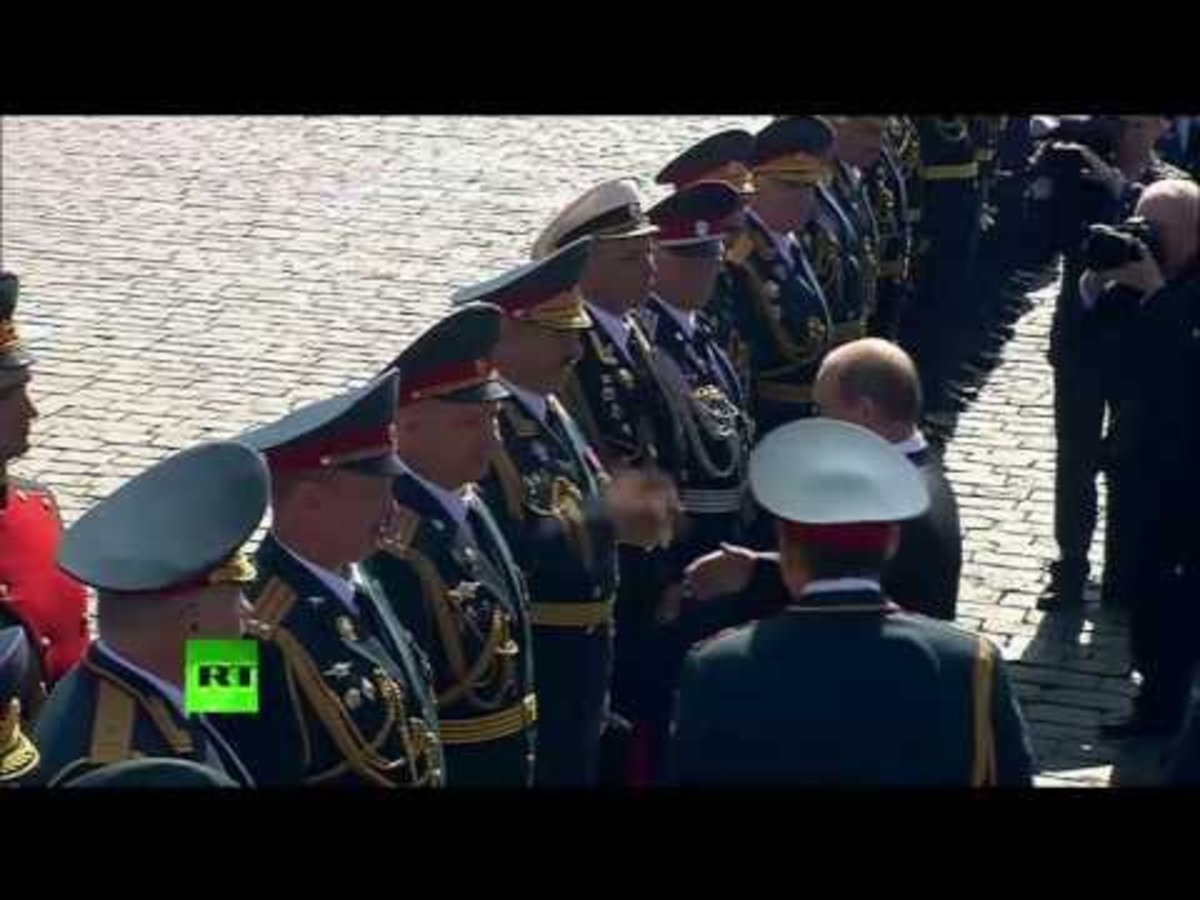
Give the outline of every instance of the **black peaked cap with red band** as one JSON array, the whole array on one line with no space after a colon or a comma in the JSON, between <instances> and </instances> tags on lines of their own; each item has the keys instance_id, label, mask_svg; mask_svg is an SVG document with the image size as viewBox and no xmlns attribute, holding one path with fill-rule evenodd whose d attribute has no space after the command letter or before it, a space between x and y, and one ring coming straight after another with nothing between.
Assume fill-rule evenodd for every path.
<instances>
[{"instance_id":1,"label":"black peaked cap with red band","mask_svg":"<svg viewBox=\"0 0 1200 900\"><path fill-rule=\"evenodd\" d=\"M450 314L425 331L394 360L389 367L399 373L399 402L402 406L428 399L465 403L476 403L503 399L511 394L498 377L492 358L501 330L502 310L493 304L472 303Z\"/></svg>"},{"instance_id":2,"label":"black peaked cap with red band","mask_svg":"<svg viewBox=\"0 0 1200 900\"><path fill-rule=\"evenodd\" d=\"M396 371L390 370L371 383L338 396L302 407L272 424L242 434L237 440L263 453L267 459L273 472L297 471L339 468L388 477L403 474L406 470L396 453L396 437L394 419L398 395L398 377Z\"/></svg>"},{"instance_id":3,"label":"black peaked cap with red band","mask_svg":"<svg viewBox=\"0 0 1200 900\"><path fill-rule=\"evenodd\" d=\"M737 216L743 205L742 195L724 182L706 181L690 185L666 197L648 211L648 219L660 228L655 240L661 247L679 246L718 241L735 227Z\"/></svg>"}]
</instances>

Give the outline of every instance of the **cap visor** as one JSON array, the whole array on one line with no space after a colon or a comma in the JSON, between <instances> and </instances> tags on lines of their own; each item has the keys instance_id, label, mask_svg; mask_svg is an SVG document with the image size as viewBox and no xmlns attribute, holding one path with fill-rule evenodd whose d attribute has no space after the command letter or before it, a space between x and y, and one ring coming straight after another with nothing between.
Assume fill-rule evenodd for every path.
<instances>
[{"instance_id":1,"label":"cap visor","mask_svg":"<svg viewBox=\"0 0 1200 900\"><path fill-rule=\"evenodd\" d=\"M643 223L631 230L617 233L596 233L592 235L596 240L605 242L612 241L626 240L651 235L658 233L660 229L655 225L651 223Z\"/></svg>"},{"instance_id":2,"label":"cap visor","mask_svg":"<svg viewBox=\"0 0 1200 900\"><path fill-rule=\"evenodd\" d=\"M443 395L437 398L448 402L463 403L480 403L505 399L512 394L499 379L492 379L482 384Z\"/></svg>"},{"instance_id":3,"label":"cap visor","mask_svg":"<svg viewBox=\"0 0 1200 900\"><path fill-rule=\"evenodd\" d=\"M383 477L394 477L405 474L407 470L400 459L394 453L357 462L340 467L350 471L354 471L362 474Z\"/></svg>"}]
</instances>

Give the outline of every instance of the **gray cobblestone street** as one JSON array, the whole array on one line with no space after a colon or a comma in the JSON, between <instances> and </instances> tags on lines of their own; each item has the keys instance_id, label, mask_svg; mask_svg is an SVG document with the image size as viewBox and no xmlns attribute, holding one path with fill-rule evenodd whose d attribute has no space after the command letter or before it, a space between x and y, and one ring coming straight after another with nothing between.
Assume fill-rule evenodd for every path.
<instances>
[{"instance_id":1,"label":"gray cobblestone street","mask_svg":"<svg viewBox=\"0 0 1200 900\"><path fill-rule=\"evenodd\" d=\"M663 193L648 180L682 146L724 126L758 127L765 119L699 117L4 118L0 249L4 265L23 279L18 318L37 355L35 449L15 469L55 488L68 521L155 459L200 439L225 437L369 378L427 323L445 311L452 290L523 260L537 232L564 203L602 179L637 174L654 200ZM959 624L991 635L1013 661L1017 689L1049 783L1099 785L1142 778L1146 759L1124 759L1096 736L1100 719L1125 710L1129 697L1124 622L1092 603L1083 614L1044 616L1033 607L1052 556L1053 436L1050 370L1044 358L1054 288L1047 288L1020 324L1002 363L963 418L947 458L966 528L966 560Z\"/></svg>"}]
</instances>

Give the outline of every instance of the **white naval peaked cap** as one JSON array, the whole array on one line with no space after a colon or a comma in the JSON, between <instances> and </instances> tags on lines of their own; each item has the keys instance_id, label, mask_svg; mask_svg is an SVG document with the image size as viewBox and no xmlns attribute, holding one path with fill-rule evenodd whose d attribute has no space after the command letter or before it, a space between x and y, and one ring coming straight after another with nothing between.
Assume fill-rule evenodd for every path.
<instances>
[{"instance_id":1,"label":"white naval peaked cap","mask_svg":"<svg viewBox=\"0 0 1200 900\"><path fill-rule=\"evenodd\" d=\"M630 178L602 182L565 207L544 230L534 243L530 257L535 260L548 256L559 248L584 235L589 235L599 240L637 237L656 233L658 229L646 220L643 199L635 183Z\"/></svg>"},{"instance_id":2,"label":"white naval peaked cap","mask_svg":"<svg viewBox=\"0 0 1200 900\"><path fill-rule=\"evenodd\" d=\"M930 506L929 494L916 468L901 451L868 429L853 424L825 418L813 418L785 424L768 433L751 455L749 475L752 490L759 503L774 515L787 521L813 525L896 522L918 517Z\"/></svg>"}]
</instances>

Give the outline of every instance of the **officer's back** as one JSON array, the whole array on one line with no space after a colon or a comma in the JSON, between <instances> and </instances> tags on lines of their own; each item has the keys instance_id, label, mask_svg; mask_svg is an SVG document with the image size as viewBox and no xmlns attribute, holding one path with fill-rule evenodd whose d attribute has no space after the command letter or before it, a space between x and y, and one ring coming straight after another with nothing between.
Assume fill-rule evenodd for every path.
<instances>
[{"instance_id":1,"label":"officer's back","mask_svg":"<svg viewBox=\"0 0 1200 900\"><path fill-rule=\"evenodd\" d=\"M728 716L709 719L704 743L720 747L720 753L683 754L677 760L677 778L684 783L858 785L967 785L973 760L971 679L977 641L953 626L912 614L877 609L849 612L788 609L722 640L711 642L689 660L686 674L696 702L730 711ZM686 729L690 711L680 708L681 727Z\"/></svg>"},{"instance_id":2,"label":"officer's back","mask_svg":"<svg viewBox=\"0 0 1200 900\"><path fill-rule=\"evenodd\" d=\"M899 523L922 515L930 500L915 468L896 447L863 427L829 419L810 419L781 427L762 440L751 459L750 480L758 501L777 518L781 563L790 601L778 613L744 629L720 636L690 654L681 680L674 746L675 780L687 784L814 784L838 786L1030 785L1033 764L1023 724L994 644L943 623L906 613L884 596L879 577L902 540Z\"/></svg>"}]
</instances>

